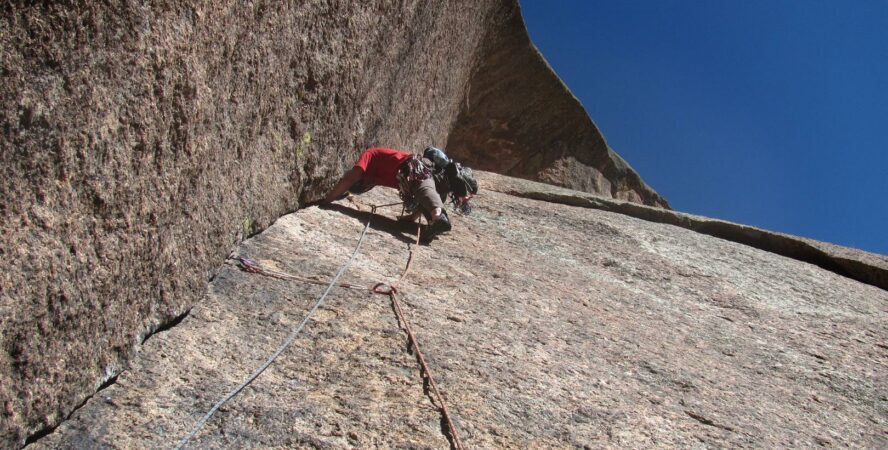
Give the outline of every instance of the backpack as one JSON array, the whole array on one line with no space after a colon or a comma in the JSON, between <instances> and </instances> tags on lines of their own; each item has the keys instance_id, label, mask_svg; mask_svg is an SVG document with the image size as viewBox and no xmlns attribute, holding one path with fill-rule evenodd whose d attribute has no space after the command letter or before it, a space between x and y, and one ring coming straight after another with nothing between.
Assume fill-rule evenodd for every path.
<instances>
[{"instance_id":1,"label":"backpack","mask_svg":"<svg viewBox=\"0 0 888 450\"><path fill-rule=\"evenodd\" d=\"M474 176L472 169L448 158L441 149L433 147L427 147L423 155L423 161L430 169L435 182L437 191L444 202L448 196L458 211L467 214L472 210L468 202L472 197L478 193L479 188L478 183Z\"/></svg>"}]
</instances>

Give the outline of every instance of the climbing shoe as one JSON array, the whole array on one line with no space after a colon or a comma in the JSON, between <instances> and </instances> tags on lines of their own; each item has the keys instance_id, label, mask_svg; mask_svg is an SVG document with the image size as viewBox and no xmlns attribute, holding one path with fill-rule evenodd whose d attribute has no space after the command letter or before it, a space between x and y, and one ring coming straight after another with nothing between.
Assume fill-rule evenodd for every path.
<instances>
[{"instance_id":1,"label":"climbing shoe","mask_svg":"<svg viewBox=\"0 0 888 450\"><path fill-rule=\"evenodd\" d=\"M428 229L425 234L423 241L427 243L434 239L438 235L445 232L448 232L453 228L445 211L437 219L429 225Z\"/></svg>"}]
</instances>

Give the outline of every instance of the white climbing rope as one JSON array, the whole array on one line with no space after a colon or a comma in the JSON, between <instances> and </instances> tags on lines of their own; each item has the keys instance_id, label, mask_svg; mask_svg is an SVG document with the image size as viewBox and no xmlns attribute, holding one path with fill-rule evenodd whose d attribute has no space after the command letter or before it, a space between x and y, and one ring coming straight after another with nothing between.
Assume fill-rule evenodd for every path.
<instances>
[{"instance_id":1,"label":"white climbing rope","mask_svg":"<svg viewBox=\"0 0 888 450\"><path fill-rule=\"evenodd\" d=\"M239 393L251 383L273 363L279 355L285 351L294 341L297 336L315 312L323 302L328 294L333 288L357 255L368 230L372 216L377 208L374 206L366 223L355 248L353 252L349 258L334 277L329 285L303 320L291 333L287 339L266 362L249 376L246 380L231 391L215 404L195 426L190 433L186 436L176 445L175 450L181 450L199 431L218 410L224 404Z\"/></svg>"}]
</instances>

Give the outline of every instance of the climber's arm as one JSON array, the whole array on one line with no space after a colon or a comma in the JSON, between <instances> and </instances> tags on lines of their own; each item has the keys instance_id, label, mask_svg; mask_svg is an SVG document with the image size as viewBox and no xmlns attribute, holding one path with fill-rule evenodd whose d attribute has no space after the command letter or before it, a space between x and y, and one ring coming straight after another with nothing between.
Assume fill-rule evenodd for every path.
<instances>
[{"instance_id":1,"label":"climber's arm","mask_svg":"<svg viewBox=\"0 0 888 450\"><path fill-rule=\"evenodd\" d=\"M358 167L354 167L347 172L346 172L337 184L330 191L325 198L324 202L329 203L336 200L352 186L359 181L360 181L363 175L363 171Z\"/></svg>"}]
</instances>

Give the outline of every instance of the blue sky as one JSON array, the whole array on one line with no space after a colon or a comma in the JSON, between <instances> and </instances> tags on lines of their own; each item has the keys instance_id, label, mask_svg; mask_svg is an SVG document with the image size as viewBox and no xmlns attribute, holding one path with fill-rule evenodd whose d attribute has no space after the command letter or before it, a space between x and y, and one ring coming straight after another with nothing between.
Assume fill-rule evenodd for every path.
<instances>
[{"instance_id":1,"label":"blue sky","mask_svg":"<svg viewBox=\"0 0 888 450\"><path fill-rule=\"evenodd\" d=\"M888 2L884 0L827 1L811 0L694 1L662 0L638 1L564 1L520 0L532 40L590 114L614 150L623 156L675 209L873 251L888 255Z\"/></svg>"}]
</instances>

